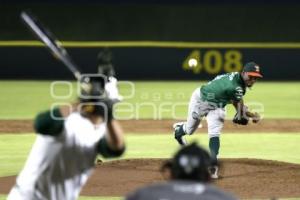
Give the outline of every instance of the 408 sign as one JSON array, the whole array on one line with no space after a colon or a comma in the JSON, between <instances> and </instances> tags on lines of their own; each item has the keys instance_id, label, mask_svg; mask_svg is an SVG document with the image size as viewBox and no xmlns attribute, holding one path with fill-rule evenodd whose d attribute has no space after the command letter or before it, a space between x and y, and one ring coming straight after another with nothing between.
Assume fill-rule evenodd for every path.
<instances>
[{"instance_id":1,"label":"408 sign","mask_svg":"<svg viewBox=\"0 0 300 200\"><path fill-rule=\"evenodd\" d=\"M207 51L194 50L186 57L182 65L183 69L187 71L191 71L196 74L198 74L202 72L205 72L209 74L218 74L223 71L226 72L242 71L243 62L242 59L243 57L241 52L237 50L227 50L223 52L216 50L205 50Z\"/></svg>"}]
</instances>

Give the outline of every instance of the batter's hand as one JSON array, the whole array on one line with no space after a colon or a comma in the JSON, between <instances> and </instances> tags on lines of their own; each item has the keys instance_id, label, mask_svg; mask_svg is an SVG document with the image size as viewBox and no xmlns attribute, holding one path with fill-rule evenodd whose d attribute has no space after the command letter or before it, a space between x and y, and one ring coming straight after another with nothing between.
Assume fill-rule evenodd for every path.
<instances>
[{"instance_id":1,"label":"batter's hand","mask_svg":"<svg viewBox=\"0 0 300 200\"><path fill-rule=\"evenodd\" d=\"M110 77L109 76L108 81L105 85L105 90L107 94L108 98L116 102L119 102L123 100L123 98L119 93L118 87L117 84L117 79L114 77Z\"/></svg>"}]
</instances>

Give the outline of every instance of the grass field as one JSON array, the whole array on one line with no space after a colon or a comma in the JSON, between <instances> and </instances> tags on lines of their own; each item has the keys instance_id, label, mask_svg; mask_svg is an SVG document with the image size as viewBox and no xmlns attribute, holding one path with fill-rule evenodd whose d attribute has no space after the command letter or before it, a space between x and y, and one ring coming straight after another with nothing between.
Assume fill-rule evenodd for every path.
<instances>
[{"instance_id":1,"label":"grass field","mask_svg":"<svg viewBox=\"0 0 300 200\"><path fill-rule=\"evenodd\" d=\"M298 154L300 151L300 147L297 141L300 141L300 134L290 134L286 133L282 134L273 134L270 133L266 134L223 134L222 141L220 158L236 158L243 157L276 160L300 164L300 158ZM172 134L148 134L146 135L142 134L127 134L126 139L128 147L123 159L130 158L169 158L176 150L178 146L173 139ZM26 134L17 136L9 134L10 135L0 134L0 176L16 175L22 167L26 159L35 138L35 134ZM199 134L188 137L189 141L198 141L202 145L207 147L207 143L208 139L206 134Z\"/></svg>"},{"instance_id":2,"label":"grass field","mask_svg":"<svg viewBox=\"0 0 300 200\"><path fill-rule=\"evenodd\" d=\"M191 94L193 90L203 83L195 82L135 82L134 85L135 90L133 98L125 99L125 104L119 106L117 115L120 117L143 118L157 119L162 118L172 118L172 114L171 105L175 103L179 105L176 109L176 116L182 118L186 117L186 107ZM300 160L299 156L300 148L298 144L300 140L300 134L290 133L246 134L223 134L221 142L221 158L257 158L282 161L300 164ZM47 81L0 81L0 89L1 93L0 102L0 119L32 119L38 111L48 109L50 104L60 102L64 102L67 100L76 99L76 92L72 92L69 98L63 99L53 98L50 94L50 87L51 83ZM269 82L263 82L257 84L252 90L248 92L245 98L246 102L260 102L264 107L264 114L265 118L287 118L300 119L300 82L281 83ZM130 158L167 158L171 156L178 147L174 142L171 134L133 134L127 133L126 138L128 149L123 159ZM29 133L20 135L0 134L0 176L16 175L22 168L35 137L34 133ZM196 140L207 147L207 134L198 134L188 137L189 141ZM55 86L55 94L60 96L68 94L68 89L66 85ZM80 200L119 200L121 197L81 197ZM121 91L124 96L128 96L131 92L129 85L121 85ZM232 117L233 111L229 109L228 119ZM0 200L6 199L4 194L0 196ZM72 88L76 88L76 84L72 82ZM128 109L128 105L133 105L133 109ZM164 110L159 116L160 110L163 106Z\"/></svg>"},{"instance_id":3,"label":"grass field","mask_svg":"<svg viewBox=\"0 0 300 200\"><path fill-rule=\"evenodd\" d=\"M131 118L135 119L146 118L150 119L173 118L172 109L176 113L175 117L182 118L186 117L188 101L193 90L204 82L133 82L134 91L130 85L126 84L121 84L121 93L126 97L133 93L133 98L125 99L123 103L118 106L117 116L121 118ZM0 102L1 108L0 119L32 119L38 111L48 109L52 103L60 103L76 99L77 89L75 82L71 84L73 89L70 94L70 98L62 99L51 96L51 82L47 81L0 81L0 89L1 93ZM245 97L246 103L250 104L254 109L261 105L263 106L265 118L300 118L299 109L300 111L300 82L288 82L284 83L274 82L262 82L255 85L253 89L248 91ZM69 87L65 84L59 84L54 87L54 94L60 97L69 95ZM228 117L232 117L233 111L232 106L228 106Z\"/></svg>"}]
</instances>

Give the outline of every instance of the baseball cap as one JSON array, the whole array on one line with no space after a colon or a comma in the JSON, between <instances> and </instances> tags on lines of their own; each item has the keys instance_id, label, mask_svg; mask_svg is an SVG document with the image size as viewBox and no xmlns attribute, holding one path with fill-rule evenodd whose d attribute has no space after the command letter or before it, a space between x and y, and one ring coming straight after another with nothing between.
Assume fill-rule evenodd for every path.
<instances>
[{"instance_id":1,"label":"baseball cap","mask_svg":"<svg viewBox=\"0 0 300 200\"><path fill-rule=\"evenodd\" d=\"M172 161L171 172L172 175L174 179L178 179L205 181L209 180L210 175L209 174L208 169L211 165L211 161L209 153L204 149L195 143L186 146L179 150L175 155Z\"/></svg>"},{"instance_id":2,"label":"baseball cap","mask_svg":"<svg viewBox=\"0 0 300 200\"><path fill-rule=\"evenodd\" d=\"M245 64L243 70L244 73L245 71L248 75L261 78L263 77L260 71L260 66L254 62L249 62Z\"/></svg>"}]
</instances>

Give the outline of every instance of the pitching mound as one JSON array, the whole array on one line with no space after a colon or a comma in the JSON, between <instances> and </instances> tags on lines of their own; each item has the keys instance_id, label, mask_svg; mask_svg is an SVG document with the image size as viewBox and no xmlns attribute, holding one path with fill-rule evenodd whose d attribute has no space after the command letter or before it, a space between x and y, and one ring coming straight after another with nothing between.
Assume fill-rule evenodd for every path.
<instances>
[{"instance_id":1,"label":"pitching mound","mask_svg":"<svg viewBox=\"0 0 300 200\"><path fill-rule=\"evenodd\" d=\"M224 159L220 173L222 178L214 182L217 185L225 190L233 193L240 198L259 198L282 197L300 197L300 165L286 163L273 161L252 159ZM149 184L164 181L164 179L160 173L159 169L164 159L134 159L132 160L122 160L104 163L97 166L94 174L84 189L82 194L86 195L105 196L121 196L137 188Z\"/></svg>"},{"instance_id":2,"label":"pitching mound","mask_svg":"<svg viewBox=\"0 0 300 200\"><path fill-rule=\"evenodd\" d=\"M279 197L283 198L294 197L300 197L300 165L272 161L252 159L222 159L223 166L220 172L221 178L213 183L217 185L225 190L233 193L240 198L264 198ZM135 189L144 185L164 181L159 169L164 159L134 159L130 160L122 160L102 163L97 165L93 175L83 190L81 195L92 196L122 196ZM7 193L12 186L16 177L4 177L0 179L0 193Z\"/></svg>"}]
</instances>

